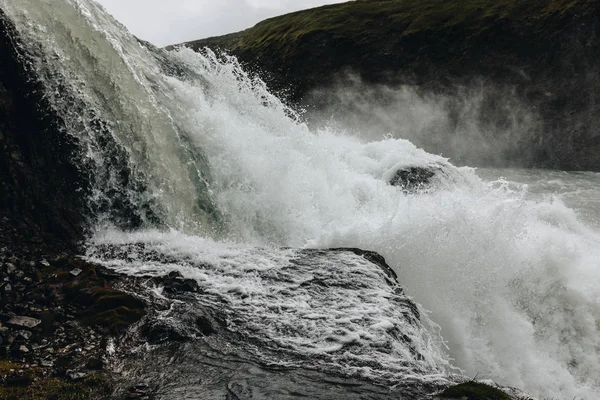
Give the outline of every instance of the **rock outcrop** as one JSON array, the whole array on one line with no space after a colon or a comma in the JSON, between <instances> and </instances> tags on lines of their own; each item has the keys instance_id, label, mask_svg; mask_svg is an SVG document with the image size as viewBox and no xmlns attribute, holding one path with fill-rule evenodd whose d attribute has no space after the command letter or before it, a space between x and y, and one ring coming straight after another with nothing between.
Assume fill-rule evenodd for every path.
<instances>
[{"instance_id":1,"label":"rock outcrop","mask_svg":"<svg viewBox=\"0 0 600 400\"><path fill-rule=\"evenodd\" d=\"M87 175L77 166L82 164L78 157L77 144L73 137L66 134L62 122L45 99L43 89L34 71L28 52L35 49L25 49L13 25L0 9L0 247L19 248L23 253L34 252L38 254L51 253L75 249L83 238L85 227L86 204L85 200L89 191Z\"/></svg>"}]
</instances>

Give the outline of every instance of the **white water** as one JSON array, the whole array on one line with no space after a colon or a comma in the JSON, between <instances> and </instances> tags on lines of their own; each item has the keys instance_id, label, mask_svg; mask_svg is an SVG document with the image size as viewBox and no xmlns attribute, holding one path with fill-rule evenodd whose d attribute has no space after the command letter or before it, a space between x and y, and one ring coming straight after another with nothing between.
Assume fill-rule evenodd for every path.
<instances>
[{"instance_id":1,"label":"white water","mask_svg":"<svg viewBox=\"0 0 600 400\"><path fill-rule=\"evenodd\" d=\"M210 243L211 223L197 208L199 185L187 177L187 159L181 155L179 130L185 132L187 148L202 149L211 172L210 194L222 217L220 230L229 242L266 247L359 247L380 252L396 271L406 292L431 313L430 318L439 325L454 363L469 375L519 387L541 397L594 399L600 396L600 234L595 223L586 220L599 217L584 206L579 214L547 190L535 193L529 187L500 180L489 183L478 178L472 169L455 169L442 158L425 153L406 141L391 139L365 143L342 132L310 130L259 83L249 79L233 59L218 60L212 53L201 55L183 48L166 56L194 73L182 78L162 75L153 55L140 45L94 3L88 0L23 0L18 8L9 0L0 1L32 41L42 42L48 63L76 82L86 82L79 88L116 127L115 135L129 149L133 163L149 175L150 192L162 207L166 222L181 233L129 233L130 242L142 240L184 257L191 241ZM427 193L407 194L385 183L400 166L442 164L448 176ZM81 68L77 60L82 48L104 55L94 58L93 68ZM95 241L122 243L125 233L100 230ZM587 191L600 194L594 175L584 179ZM56 10L48 29L41 29L40 24L48 24L49 10ZM206 239L180 239L186 234L202 234ZM578 198L565 196L565 200L576 207ZM90 157L101 157L90 144ZM213 242L215 254L220 254L218 242ZM60 63L49 55L60 53ZM78 133L93 136L93 129ZM99 91L109 100L101 103ZM99 72L108 82L95 78ZM186 272L186 266L171 265ZM121 108L109 107L119 101Z\"/></svg>"},{"instance_id":2,"label":"white water","mask_svg":"<svg viewBox=\"0 0 600 400\"><path fill-rule=\"evenodd\" d=\"M161 275L175 271L198 282L203 293L198 303L218 310L227 315L227 331L243 333L245 350L254 353L261 361L271 364L331 371L393 385L419 382L446 385L450 382L444 373L450 368L439 346L438 328L425 317L420 322L411 304L398 285L390 283L384 271L362 257L347 251L326 251L262 248L236 243L218 242L173 231L167 233L150 230L133 234L110 231L97 234L89 256L92 261L102 263L122 273L143 277ZM429 323L429 331L422 327Z\"/></svg>"}]
</instances>

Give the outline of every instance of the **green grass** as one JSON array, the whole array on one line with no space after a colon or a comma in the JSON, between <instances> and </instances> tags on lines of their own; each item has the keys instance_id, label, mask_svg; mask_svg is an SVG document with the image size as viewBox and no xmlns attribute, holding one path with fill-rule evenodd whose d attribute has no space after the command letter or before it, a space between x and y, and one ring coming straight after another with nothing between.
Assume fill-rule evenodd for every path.
<instances>
[{"instance_id":1,"label":"green grass","mask_svg":"<svg viewBox=\"0 0 600 400\"><path fill-rule=\"evenodd\" d=\"M324 6L292 13L265 20L242 32L190 42L185 44L196 51L205 47L229 51L247 66L249 71L259 73L271 88L296 101L308 90L328 83L335 74L350 69L372 82L386 81L390 74L400 72L407 77L416 76L429 81L439 76L438 70L448 71L449 76L461 76L467 73L487 75L501 66L498 60L531 66L538 62L546 65L547 61L537 57L530 59L532 54L558 54L566 30L572 29L579 15L586 15L585 21L592 20L599 7L596 0L363 0Z\"/></svg>"},{"instance_id":2,"label":"green grass","mask_svg":"<svg viewBox=\"0 0 600 400\"><path fill-rule=\"evenodd\" d=\"M385 39L388 34L410 35L445 30L449 28L458 28L466 34L476 34L487 28L491 22L504 19L523 26L537 23L541 19L563 13L572 7L589 5L594 0L386 0L363 0L324 6L292 13L262 21L250 29L238 33L188 43L194 48L202 47L207 44L218 46L233 51L248 51L259 49L272 48L292 52L295 44L316 34L336 38L342 38L357 43L372 43L376 40Z\"/></svg>"},{"instance_id":3,"label":"green grass","mask_svg":"<svg viewBox=\"0 0 600 400\"><path fill-rule=\"evenodd\" d=\"M68 382L62 379L47 376L43 369L38 367L22 369L22 365L4 360L0 360L0 399L5 400L89 400L107 398L111 390L110 384L107 380L106 376L100 373L91 375L80 382ZM30 383L25 385L12 385L6 382L6 376L21 370L23 375L29 377Z\"/></svg>"}]
</instances>

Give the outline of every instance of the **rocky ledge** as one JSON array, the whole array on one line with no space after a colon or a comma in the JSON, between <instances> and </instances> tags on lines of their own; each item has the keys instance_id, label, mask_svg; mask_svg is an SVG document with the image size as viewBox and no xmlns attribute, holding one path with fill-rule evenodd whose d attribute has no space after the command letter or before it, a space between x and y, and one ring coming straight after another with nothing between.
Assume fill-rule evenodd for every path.
<instances>
[{"instance_id":1,"label":"rocky ledge","mask_svg":"<svg viewBox=\"0 0 600 400\"><path fill-rule=\"evenodd\" d=\"M106 398L114 386L113 377L106 372L106 352L110 338L116 337L144 315L146 306L144 302L118 288L122 281L118 276L99 266L90 264L76 258L62 257L29 261L7 254L5 250L0 259L0 294L1 298L0 325L0 398L5 399L83 399Z\"/></svg>"},{"instance_id":2,"label":"rocky ledge","mask_svg":"<svg viewBox=\"0 0 600 400\"><path fill-rule=\"evenodd\" d=\"M518 391L454 375L437 383L416 381L398 382L392 387L376 380L328 369L328 354L306 357L290 349L276 344L245 325L254 325L226 298L217 297L193 279L185 278L178 272L127 276L80 258L62 256L31 261L20 258L3 249L0 259L0 290L2 305L0 316L0 399L32 399L179 399L185 394L189 398L208 399L285 398L360 399L367 395L374 399L400 398L481 399L527 399ZM342 263L341 268L351 267L352 262L367 263L367 267L350 273L368 279L378 279L389 292L386 296L410 324L418 323L419 313L416 305L404 296L393 271L379 254L357 249L300 250L295 266L314 271L314 278L302 285L312 296L338 290L335 286L345 284L332 281L318 266L324 260L355 260L348 264ZM148 262L168 264L171 260L149 248L135 245L138 255ZM112 257L125 257L131 249L105 248ZM400 330L397 339L410 345L410 339ZM363 283L345 289L360 292ZM328 264L332 277L340 274ZM351 346L342 351L358 351Z\"/></svg>"}]
</instances>

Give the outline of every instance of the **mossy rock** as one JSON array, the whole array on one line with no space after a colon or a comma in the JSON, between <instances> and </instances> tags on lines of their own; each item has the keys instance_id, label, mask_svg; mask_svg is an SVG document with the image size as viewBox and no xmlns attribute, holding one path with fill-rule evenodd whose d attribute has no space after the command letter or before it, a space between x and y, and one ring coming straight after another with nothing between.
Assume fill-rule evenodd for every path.
<instances>
[{"instance_id":1,"label":"mossy rock","mask_svg":"<svg viewBox=\"0 0 600 400\"><path fill-rule=\"evenodd\" d=\"M62 259L43 270L44 276L64 294L64 301L80 306L79 317L84 324L96 326L115 334L119 334L132 324L140 320L145 313L145 303L132 295L120 290L111 287L110 281L113 277L100 272L102 267L77 259ZM75 276L69 272L75 269L81 269L80 273Z\"/></svg>"},{"instance_id":2,"label":"mossy rock","mask_svg":"<svg viewBox=\"0 0 600 400\"><path fill-rule=\"evenodd\" d=\"M511 400L510 396L495 387L482 383L471 381L452 386L443 391L439 396L440 398L455 399L461 399L465 398L469 400Z\"/></svg>"}]
</instances>

